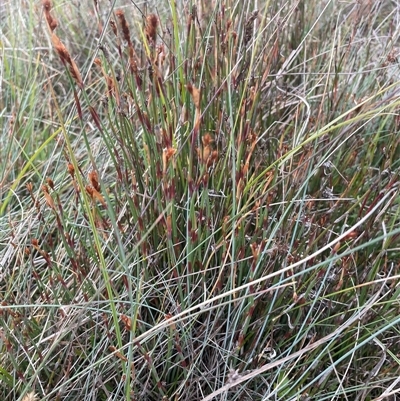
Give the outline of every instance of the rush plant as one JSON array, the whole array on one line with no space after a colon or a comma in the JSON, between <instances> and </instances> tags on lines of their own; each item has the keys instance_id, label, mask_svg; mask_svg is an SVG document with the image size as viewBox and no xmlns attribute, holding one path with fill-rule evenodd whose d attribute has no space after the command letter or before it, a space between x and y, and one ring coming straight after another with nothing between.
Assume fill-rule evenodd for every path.
<instances>
[{"instance_id":1,"label":"rush plant","mask_svg":"<svg viewBox=\"0 0 400 401\"><path fill-rule=\"evenodd\" d=\"M0 398L6 400L347 400L396 400L399 387L400 313L399 292L399 104L396 16L400 10L393 2L360 1L350 7L336 1L177 0L153 2L113 1L74 2L13 0L0 4L0 142Z\"/></svg>"}]
</instances>

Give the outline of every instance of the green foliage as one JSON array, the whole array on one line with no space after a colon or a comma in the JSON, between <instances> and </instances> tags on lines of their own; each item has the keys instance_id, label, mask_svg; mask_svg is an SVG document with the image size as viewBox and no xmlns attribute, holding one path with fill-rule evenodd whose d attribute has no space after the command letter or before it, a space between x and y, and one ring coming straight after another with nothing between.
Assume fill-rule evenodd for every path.
<instances>
[{"instance_id":1,"label":"green foliage","mask_svg":"<svg viewBox=\"0 0 400 401\"><path fill-rule=\"evenodd\" d=\"M268 2L256 11L257 1L226 0L161 2L144 8L135 2L44 2L6 1L1 19L0 184L0 399L29 401L33 390L41 400L75 399L178 400L243 400L380 399L396 392L399 373L399 228L398 200L399 158L396 41L390 22L397 9L388 2L364 2L345 9L340 2Z\"/></svg>"}]
</instances>

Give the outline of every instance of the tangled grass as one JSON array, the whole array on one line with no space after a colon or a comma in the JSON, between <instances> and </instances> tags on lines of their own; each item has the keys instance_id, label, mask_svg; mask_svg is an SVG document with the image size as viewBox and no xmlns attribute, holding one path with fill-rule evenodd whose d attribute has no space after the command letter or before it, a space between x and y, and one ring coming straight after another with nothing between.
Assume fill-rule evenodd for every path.
<instances>
[{"instance_id":1,"label":"tangled grass","mask_svg":"<svg viewBox=\"0 0 400 401\"><path fill-rule=\"evenodd\" d=\"M5 400L299 400L398 400L400 363L399 302L399 178L398 21L400 9L395 2L362 0L346 6L334 1L307 1L267 2L233 0L163 1L155 5L129 1L60 2L17 0L1 4L0 137L0 397Z\"/></svg>"}]
</instances>

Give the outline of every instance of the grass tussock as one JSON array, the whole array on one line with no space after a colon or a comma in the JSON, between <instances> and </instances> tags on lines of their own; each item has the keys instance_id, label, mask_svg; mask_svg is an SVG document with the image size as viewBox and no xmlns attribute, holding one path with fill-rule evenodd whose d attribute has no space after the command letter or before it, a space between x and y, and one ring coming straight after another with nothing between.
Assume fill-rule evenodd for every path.
<instances>
[{"instance_id":1,"label":"grass tussock","mask_svg":"<svg viewBox=\"0 0 400 401\"><path fill-rule=\"evenodd\" d=\"M361 1L351 5L321 1L265 2L230 0L145 3L96 1L86 3L18 0L0 4L0 86L2 94L0 101L0 398L6 400L268 400L396 400L399 396L400 307L399 298L399 127L398 8L393 1Z\"/></svg>"}]
</instances>

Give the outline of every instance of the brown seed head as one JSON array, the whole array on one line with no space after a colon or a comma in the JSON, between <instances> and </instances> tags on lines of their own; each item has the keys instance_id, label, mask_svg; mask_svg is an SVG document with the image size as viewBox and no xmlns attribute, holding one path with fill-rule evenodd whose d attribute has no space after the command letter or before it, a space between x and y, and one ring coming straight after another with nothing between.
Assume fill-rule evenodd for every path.
<instances>
[{"instance_id":1,"label":"brown seed head","mask_svg":"<svg viewBox=\"0 0 400 401\"><path fill-rule=\"evenodd\" d=\"M51 1L49 0L43 0L42 3L43 8L47 11L50 11L52 7Z\"/></svg>"},{"instance_id":2,"label":"brown seed head","mask_svg":"<svg viewBox=\"0 0 400 401\"><path fill-rule=\"evenodd\" d=\"M71 62L71 57L68 51L57 35L53 33L51 36L51 38L54 48L63 62L66 63L70 64Z\"/></svg>"},{"instance_id":3,"label":"brown seed head","mask_svg":"<svg viewBox=\"0 0 400 401\"><path fill-rule=\"evenodd\" d=\"M43 0L42 3L44 10L45 17L47 21L49 27L52 32L54 31L58 24L56 19L54 19L50 13L50 11L52 7L50 0Z\"/></svg>"},{"instance_id":4,"label":"brown seed head","mask_svg":"<svg viewBox=\"0 0 400 401\"><path fill-rule=\"evenodd\" d=\"M74 167L72 163L68 163L67 166L68 173L73 177L74 177L74 173L75 173Z\"/></svg>"},{"instance_id":5,"label":"brown seed head","mask_svg":"<svg viewBox=\"0 0 400 401\"><path fill-rule=\"evenodd\" d=\"M58 23L56 19L52 18L51 19L49 22L49 24L51 31L54 31L55 29L58 25Z\"/></svg>"},{"instance_id":6,"label":"brown seed head","mask_svg":"<svg viewBox=\"0 0 400 401\"><path fill-rule=\"evenodd\" d=\"M42 188L44 195L46 203L51 209L55 210L55 205L53 199L49 193L49 191L47 185L43 185Z\"/></svg>"},{"instance_id":7,"label":"brown seed head","mask_svg":"<svg viewBox=\"0 0 400 401\"><path fill-rule=\"evenodd\" d=\"M256 10L252 12L247 20L245 25L244 38L244 43L246 44L249 42L253 35L253 23L257 17L258 15L258 10Z\"/></svg>"},{"instance_id":8,"label":"brown seed head","mask_svg":"<svg viewBox=\"0 0 400 401\"><path fill-rule=\"evenodd\" d=\"M154 14L149 14L146 18L145 32L148 40L152 41L154 44L156 41L157 30L158 24L158 19L156 15Z\"/></svg>"},{"instance_id":9,"label":"brown seed head","mask_svg":"<svg viewBox=\"0 0 400 401\"><path fill-rule=\"evenodd\" d=\"M85 187L86 191L91 198L93 198L94 188L88 185Z\"/></svg>"},{"instance_id":10,"label":"brown seed head","mask_svg":"<svg viewBox=\"0 0 400 401\"><path fill-rule=\"evenodd\" d=\"M195 105L196 109L200 109L200 90L195 87L191 84L190 83L186 85L187 88L192 97L194 105Z\"/></svg>"},{"instance_id":11,"label":"brown seed head","mask_svg":"<svg viewBox=\"0 0 400 401\"><path fill-rule=\"evenodd\" d=\"M83 81L79 70L74 60L72 58L71 61L69 68L70 73L72 77L75 81L77 85L81 88L83 88Z\"/></svg>"},{"instance_id":12,"label":"brown seed head","mask_svg":"<svg viewBox=\"0 0 400 401\"><path fill-rule=\"evenodd\" d=\"M176 149L171 147L167 149L164 149L164 151L166 155L167 163L176 153Z\"/></svg>"},{"instance_id":13,"label":"brown seed head","mask_svg":"<svg viewBox=\"0 0 400 401\"><path fill-rule=\"evenodd\" d=\"M117 10L115 14L117 14L116 15L120 21L121 26L123 34L124 40L129 44L127 45L131 45L130 32L129 27L125 18L124 13L122 10Z\"/></svg>"},{"instance_id":14,"label":"brown seed head","mask_svg":"<svg viewBox=\"0 0 400 401\"><path fill-rule=\"evenodd\" d=\"M129 317L125 315L121 315L121 320L124 325L126 330L129 331L132 329L131 317L130 319Z\"/></svg>"},{"instance_id":15,"label":"brown seed head","mask_svg":"<svg viewBox=\"0 0 400 401\"><path fill-rule=\"evenodd\" d=\"M218 150L213 150L211 156L211 161L213 162L217 160L218 158Z\"/></svg>"},{"instance_id":16,"label":"brown seed head","mask_svg":"<svg viewBox=\"0 0 400 401\"><path fill-rule=\"evenodd\" d=\"M167 148L166 147L163 151L163 158L162 156L163 162L163 173L165 174L169 162L176 153L176 149L171 147Z\"/></svg>"},{"instance_id":17,"label":"brown seed head","mask_svg":"<svg viewBox=\"0 0 400 401\"><path fill-rule=\"evenodd\" d=\"M110 20L110 25L115 36L117 37L118 35L117 27L115 22L114 20Z\"/></svg>"},{"instance_id":18,"label":"brown seed head","mask_svg":"<svg viewBox=\"0 0 400 401\"><path fill-rule=\"evenodd\" d=\"M129 48L129 65L130 71L136 75L138 74L139 70L138 71L137 61L137 57L132 45Z\"/></svg>"},{"instance_id":19,"label":"brown seed head","mask_svg":"<svg viewBox=\"0 0 400 401\"><path fill-rule=\"evenodd\" d=\"M48 177L47 176L46 181L49 187L53 190L54 190L54 183L52 179Z\"/></svg>"},{"instance_id":20,"label":"brown seed head","mask_svg":"<svg viewBox=\"0 0 400 401\"><path fill-rule=\"evenodd\" d=\"M207 146L214 142L214 141L210 134L208 133L207 133L201 137L202 141L202 142L204 146Z\"/></svg>"},{"instance_id":21,"label":"brown seed head","mask_svg":"<svg viewBox=\"0 0 400 401\"><path fill-rule=\"evenodd\" d=\"M88 177L90 182L92 186L96 191L100 192L100 186L98 180L98 175L96 171L92 170L89 174Z\"/></svg>"}]
</instances>

